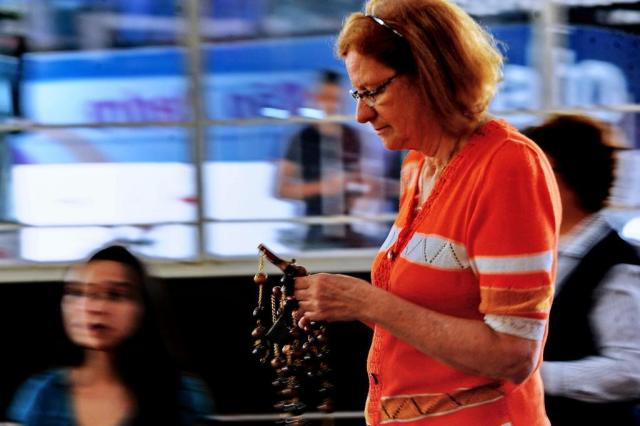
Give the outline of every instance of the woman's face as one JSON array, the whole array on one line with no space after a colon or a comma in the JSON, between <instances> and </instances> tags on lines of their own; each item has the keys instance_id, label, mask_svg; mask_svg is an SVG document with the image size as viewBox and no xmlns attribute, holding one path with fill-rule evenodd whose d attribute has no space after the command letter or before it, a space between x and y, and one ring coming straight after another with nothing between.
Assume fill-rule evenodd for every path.
<instances>
[{"instance_id":1,"label":"woman's face","mask_svg":"<svg viewBox=\"0 0 640 426\"><path fill-rule=\"evenodd\" d=\"M411 85L411 81L407 75L400 74L387 85L383 92L375 97L375 106L370 106L363 100L358 101L356 112L356 117L359 123L369 122L383 142L386 148L393 150L413 149L422 151L435 124L430 118L417 93L417 88ZM353 88L359 91L367 90L372 92L388 79L397 74L395 70L368 56L351 49L344 60Z\"/></svg>"},{"instance_id":2,"label":"woman's face","mask_svg":"<svg viewBox=\"0 0 640 426\"><path fill-rule=\"evenodd\" d=\"M142 309L139 284L134 281L133 275L129 267L117 262L104 260L97 260L77 267L70 271L65 284L64 296L61 303L64 326L69 337L75 344L88 349L111 351L116 348L136 331L142 316Z\"/></svg>"}]
</instances>

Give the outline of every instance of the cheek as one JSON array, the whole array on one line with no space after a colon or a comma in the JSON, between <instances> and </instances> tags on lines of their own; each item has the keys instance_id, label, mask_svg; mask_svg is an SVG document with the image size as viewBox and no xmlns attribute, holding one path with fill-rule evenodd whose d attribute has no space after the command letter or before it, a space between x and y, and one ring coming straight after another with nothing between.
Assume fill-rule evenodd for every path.
<instances>
[{"instance_id":1,"label":"cheek","mask_svg":"<svg viewBox=\"0 0 640 426\"><path fill-rule=\"evenodd\" d=\"M82 321L82 310L79 301L63 301L61 304L61 310L64 327L68 329L73 325L76 324L80 321Z\"/></svg>"},{"instance_id":2,"label":"cheek","mask_svg":"<svg viewBox=\"0 0 640 426\"><path fill-rule=\"evenodd\" d=\"M118 322L119 328L122 333L128 337L134 333L137 329L141 321L142 315L142 310L139 306L132 304L128 304L120 307L119 311L115 317L118 318Z\"/></svg>"}]
</instances>

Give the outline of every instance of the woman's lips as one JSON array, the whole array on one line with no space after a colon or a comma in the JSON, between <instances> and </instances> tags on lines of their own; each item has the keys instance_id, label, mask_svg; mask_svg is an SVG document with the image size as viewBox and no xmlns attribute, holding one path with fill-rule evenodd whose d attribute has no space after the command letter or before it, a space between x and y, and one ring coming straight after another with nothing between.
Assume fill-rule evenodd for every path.
<instances>
[{"instance_id":1,"label":"woman's lips","mask_svg":"<svg viewBox=\"0 0 640 426\"><path fill-rule=\"evenodd\" d=\"M110 327L107 326L103 324L97 323L91 323L93 324L89 324L87 328L92 332L95 333L102 333L106 332L110 330Z\"/></svg>"},{"instance_id":2,"label":"woman's lips","mask_svg":"<svg viewBox=\"0 0 640 426\"><path fill-rule=\"evenodd\" d=\"M378 128L375 128L375 132L378 134L382 133L383 132L390 127L388 126L382 126Z\"/></svg>"}]
</instances>

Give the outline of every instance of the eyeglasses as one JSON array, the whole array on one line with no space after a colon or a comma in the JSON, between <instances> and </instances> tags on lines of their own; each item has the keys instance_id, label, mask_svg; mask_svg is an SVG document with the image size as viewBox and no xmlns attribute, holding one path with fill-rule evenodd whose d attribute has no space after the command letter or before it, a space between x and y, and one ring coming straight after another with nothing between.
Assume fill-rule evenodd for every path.
<instances>
[{"instance_id":1,"label":"eyeglasses","mask_svg":"<svg viewBox=\"0 0 640 426\"><path fill-rule=\"evenodd\" d=\"M394 33L396 35L401 38L405 37L398 31L389 25L381 18L377 16L368 14L364 16L366 16L370 18L375 22L380 25L388 29Z\"/></svg>"},{"instance_id":2,"label":"eyeglasses","mask_svg":"<svg viewBox=\"0 0 640 426\"><path fill-rule=\"evenodd\" d=\"M374 107L376 102L376 97L384 92L389 85L399 74L397 73L392 76L384 81L372 90L364 90L360 91L353 89L349 91L354 100L358 101L362 101L370 107Z\"/></svg>"}]
</instances>

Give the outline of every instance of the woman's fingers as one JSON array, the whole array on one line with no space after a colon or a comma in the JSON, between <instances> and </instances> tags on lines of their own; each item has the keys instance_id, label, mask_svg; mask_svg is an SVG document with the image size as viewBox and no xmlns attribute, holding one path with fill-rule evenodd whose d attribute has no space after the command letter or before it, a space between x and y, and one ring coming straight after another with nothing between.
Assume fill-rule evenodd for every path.
<instances>
[{"instance_id":1,"label":"woman's fingers","mask_svg":"<svg viewBox=\"0 0 640 426\"><path fill-rule=\"evenodd\" d=\"M306 312L311 311L313 307L313 305L311 301L300 301L299 299L299 311L300 309L303 313Z\"/></svg>"},{"instance_id":2,"label":"woman's fingers","mask_svg":"<svg viewBox=\"0 0 640 426\"><path fill-rule=\"evenodd\" d=\"M297 290L301 290L306 289L310 287L310 281L309 283L310 277L308 276L304 277L299 277L295 279L295 289Z\"/></svg>"},{"instance_id":3,"label":"woman's fingers","mask_svg":"<svg viewBox=\"0 0 640 426\"><path fill-rule=\"evenodd\" d=\"M299 301L308 300L310 297L309 291L307 290L298 290L296 289L294 293L295 298Z\"/></svg>"}]
</instances>

